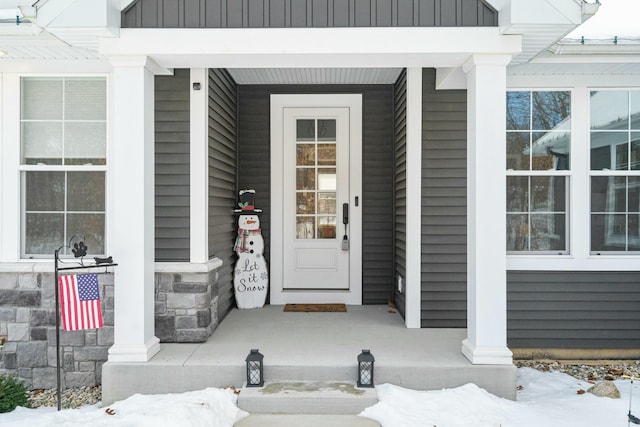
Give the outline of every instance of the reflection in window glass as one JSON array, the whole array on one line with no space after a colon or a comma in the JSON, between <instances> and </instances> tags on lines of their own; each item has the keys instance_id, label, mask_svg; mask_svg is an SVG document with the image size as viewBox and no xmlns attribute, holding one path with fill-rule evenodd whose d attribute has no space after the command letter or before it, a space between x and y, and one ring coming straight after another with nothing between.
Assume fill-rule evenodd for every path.
<instances>
[{"instance_id":1,"label":"reflection in window glass","mask_svg":"<svg viewBox=\"0 0 640 427\"><path fill-rule=\"evenodd\" d=\"M509 176L507 180L507 250L512 252L523 251L550 252L564 252L568 250L566 237L567 233L567 212L566 207L568 178L564 176Z\"/></svg>"},{"instance_id":2,"label":"reflection in window glass","mask_svg":"<svg viewBox=\"0 0 640 427\"><path fill-rule=\"evenodd\" d=\"M640 177L630 176L593 176L591 180L591 250L595 252L602 251L637 251L640 245L640 232L638 228L638 216L640 212Z\"/></svg>"},{"instance_id":3,"label":"reflection in window glass","mask_svg":"<svg viewBox=\"0 0 640 427\"><path fill-rule=\"evenodd\" d=\"M554 171L569 171L571 150L571 93L567 91L509 91L507 95L506 145L507 189L507 250L512 253L527 252L543 252L568 253L568 187L569 177ZM535 171L534 175L525 171Z\"/></svg>"},{"instance_id":4,"label":"reflection in window glass","mask_svg":"<svg viewBox=\"0 0 640 427\"><path fill-rule=\"evenodd\" d=\"M570 91L548 91L544 92L507 92L507 170L570 170L571 128L571 102Z\"/></svg>"},{"instance_id":5,"label":"reflection in window glass","mask_svg":"<svg viewBox=\"0 0 640 427\"><path fill-rule=\"evenodd\" d=\"M640 177L634 175L635 171L640 170L640 91L614 90L610 91L590 91L590 169L598 172L590 177L591 213L591 252L597 254L604 252L636 252L640 250L640 234L638 223L638 217L640 209Z\"/></svg>"}]
</instances>

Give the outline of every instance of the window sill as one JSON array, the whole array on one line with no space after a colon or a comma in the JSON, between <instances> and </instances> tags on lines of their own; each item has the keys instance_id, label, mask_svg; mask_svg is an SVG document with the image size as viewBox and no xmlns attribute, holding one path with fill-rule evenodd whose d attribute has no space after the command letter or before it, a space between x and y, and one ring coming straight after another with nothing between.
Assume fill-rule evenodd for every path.
<instances>
[{"instance_id":1,"label":"window sill","mask_svg":"<svg viewBox=\"0 0 640 427\"><path fill-rule=\"evenodd\" d=\"M511 255L507 256L507 270L525 270L548 271L636 271L640 270L640 254L634 254L632 255L591 255L584 257L580 257L569 255Z\"/></svg>"}]
</instances>

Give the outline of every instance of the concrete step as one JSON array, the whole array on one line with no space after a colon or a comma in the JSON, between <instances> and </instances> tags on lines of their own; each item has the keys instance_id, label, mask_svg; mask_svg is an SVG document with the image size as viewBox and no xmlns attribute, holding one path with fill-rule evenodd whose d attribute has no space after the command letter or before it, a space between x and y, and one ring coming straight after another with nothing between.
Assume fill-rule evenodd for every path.
<instances>
[{"instance_id":1,"label":"concrete step","mask_svg":"<svg viewBox=\"0 0 640 427\"><path fill-rule=\"evenodd\" d=\"M345 415L307 414L303 415L297 414L253 414L248 417L236 423L233 427L325 427L329 426L334 427L380 427L380 424L372 420L355 415Z\"/></svg>"},{"instance_id":2,"label":"concrete step","mask_svg":"<svg viewBox=\"0 0 640 427\"><path fill-rule=\"evenodd\" d=\"M357 388L354 383L336 381L320 382L267 382L263 388L249 387L243 387L238 397L238 406L251 414L322 414L345 415L356 415L366 408L377 403L377 394L374 388Z\"/></svg>"}]
</instances>

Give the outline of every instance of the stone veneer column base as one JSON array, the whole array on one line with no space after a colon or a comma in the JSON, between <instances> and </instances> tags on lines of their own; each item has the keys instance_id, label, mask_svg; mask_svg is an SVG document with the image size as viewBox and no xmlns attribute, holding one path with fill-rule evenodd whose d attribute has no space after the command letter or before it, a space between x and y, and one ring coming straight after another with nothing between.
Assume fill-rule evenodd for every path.
<instances>
[{"instance_id":1,"label":"stone veneer column base","mask_svg":"<svg viewBox=\"0 0 640 427\"><path fill-rule=\"evenodd\" d=\"M155 334L162 343L198 343L205 342L211 335L218 325L218 268L223 264L217 259L213 259L205 264L179 263L156 263L155 284Z\"/></svg>"}]
</instances>

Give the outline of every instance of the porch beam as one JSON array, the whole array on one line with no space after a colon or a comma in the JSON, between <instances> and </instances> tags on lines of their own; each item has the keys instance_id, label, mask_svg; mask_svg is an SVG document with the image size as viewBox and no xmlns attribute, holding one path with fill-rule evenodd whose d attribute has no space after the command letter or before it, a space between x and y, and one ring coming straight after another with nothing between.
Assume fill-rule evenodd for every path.
<instances>
[{"instance_id":1,"label":"porch beam","mask_svg":"<svg viewBox=\"0 0 640 427\"><path fill-rule=\"evenodd\" d=\"M154 336L154 236L155 227L154 206L154 82L153 65L147 57L111 58L113 67L112 80L112 108L113 138L109 146L108 158L111 165L108 182L110 217L112 221L109 232L114 258L119 263L114 290L115 305L114 322L114 345L109 349L108 362L145 362L160 350L158 338Z\"/></svg>"},{"instance_id":2,"label":"porch beam","mask_svg":"<svg viewBox=\"0 0 640 427\"><path fill-rule=\"evenodd\" d=\"M506 145L506 67L510 60L510 55L474 55L462 66L467 75L467 97L468 119L467 144L467 296L467 337L462 344L462 353L474 364L512 364L512 354L506 344L506 182L505 174Z\"/></svg>"},{"instance_id":3,"label":"porch beam","mask_svg":"<svg viewBox=\"0 0 640 427\"><path fill-rule=\"evenodd\" d=\"M273 28L263 29L253 28L231 29L122 29L119 38L102 38L99 51L104 55L148 55L162 66L173 68L225 68L352 67L452 67L461 65L473 52L500 53L515 53L521 51L521 35L502 35L497 27L422 28L390 27L386 28Z\"/></svg>"},{"instance_id":4,"label":"porch beam","mask_svg":"<svg viewBox=\"0 0 640 427\"><path fill-rule=\"evenodd\" d=\"M406 290L405 323L407 328L421 328L421 224L422 150L422 68L407 68L406 105L406 206L410 207L406 213L406 226L407 234L411 236L406 243L406 264L405 268L406 280Z\"/></svg>"}]
</instances>

